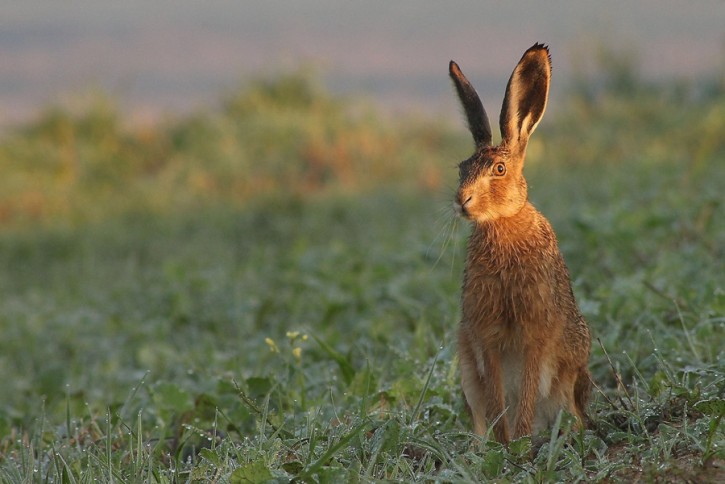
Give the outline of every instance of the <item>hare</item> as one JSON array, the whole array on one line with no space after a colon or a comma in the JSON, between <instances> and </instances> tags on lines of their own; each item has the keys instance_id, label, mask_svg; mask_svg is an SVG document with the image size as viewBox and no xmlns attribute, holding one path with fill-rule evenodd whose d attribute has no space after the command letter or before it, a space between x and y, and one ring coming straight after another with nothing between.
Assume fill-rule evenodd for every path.
<instances>
[{"instance_id":1,"label":"hare","mask_svg":"<svg viewBox=\"0 0 725 484\"><path fill-rule=\"evenodd\" d=\"M462 316L458 336L462 388L476 434L485 435L488 427L493 424L493 436L502 443L537 432L551 424L561 409L575 415L578 427L583 425L591 382L588 367L591 339L588 325L578 309L571 287L568 270L559 251L555 234L548 220L527 201L527 182L522 173L528 140L541 119L546 107L551 75L551 62L547 45L535 44L524 53L508 81L499 122L502 138L500 145L493 147L490 124L478 95L455 62L450 61L449 72L461 101L476 145L474 155L459 164L460 183L453 205L458 214L471 222L473 227L468 243L462 291Z\"/></svg>"}]
</instances>

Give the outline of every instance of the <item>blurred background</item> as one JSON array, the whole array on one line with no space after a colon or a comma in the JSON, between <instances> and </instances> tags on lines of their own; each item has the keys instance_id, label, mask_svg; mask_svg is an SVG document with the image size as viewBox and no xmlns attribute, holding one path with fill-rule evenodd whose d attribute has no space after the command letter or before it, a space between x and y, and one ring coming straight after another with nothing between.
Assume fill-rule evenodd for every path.
<instances>
[{"instance_id":1,"label":"blurred background","mask_svg":"<svg viewBox=\"0 0 725 484\"><path fill-rule=\"evenodd\" d=\"M553 53L556 81L552 94L556 99L573 73L591 69L591 55L603 46L632 55L643 75L651 77L691 79L722 70L725 53L725 5L721 0L611 2L589 1L578 2L552 1L544 5L526 0L445 2L406 0L391 2L342 2L334 0L271 1L261 0L194 2L129 0L124 2L92 1L49 2L40 0L4 1L0 18L0 125L27 119L43 105L76 97L93 89L113 94L125 113L142 120L156 119L161 113L189 111L217 100L220 93L237 86L240 80L306 66L315 69L334 93L354 93L391 110L419 110L434 114L456 112L446 75L447 63L452 58L458 61L479 89L490 112L499 108L502 88L515 62L526 48L538 41L550 44Z\"/></svg>"},{"instance_id":2,"label":"blurred background","mask_svg":"<svg viewBox=\"0 0 725 484\"><path fill-rule=\"evenodd\" d=\"M447 73L448 60L455 59L476 86L492 119L497 119L507 79L522 53L536 41L550 44L555 72L545 128L551 134L535 137L528 153L533 164L539 157L581 163L602 158L644 156L643 139L666 153L673 138L664 131L693 118L705 123L705 153L719 150L719 103L725 83L725 5L722 1L554 2L541 6L518 0L504 3L468 1L445 6L438 2L344 3L331 0L215 2L76 1L60 2L3 2L0 24L0 223L49 222L75 223L136 210L162 212L217 203L244 204L256 196L367 189L398 184L431 190L447 199L455 174L450 165L467 156L469 143ZM716 112L703 118L695 105ZM689 142L676 145L690 152Z\"/></svg>"}]
</instances>

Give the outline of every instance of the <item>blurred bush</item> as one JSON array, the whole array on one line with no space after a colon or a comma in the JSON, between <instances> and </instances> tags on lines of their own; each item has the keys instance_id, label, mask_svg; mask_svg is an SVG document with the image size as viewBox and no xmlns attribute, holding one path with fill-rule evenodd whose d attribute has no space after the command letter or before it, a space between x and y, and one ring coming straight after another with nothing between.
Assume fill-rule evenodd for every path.
<instances>
[{"instance_id":1,"label":"blurred bush","mask_svg":"<svg viewBox=\"0 0 725 484\"><path fill-rule=\"evenodd\" d=\"M253 81L223 99L220 108L140 127L127 125L112 100L99 96L78 112L58 107L47 109L36 121L7 133L0 143L0 222L5 224L58 220L86 220L132 210L169 210L209 203L242 203L258 195L303 196L325 190L357 191L392 182L436 189L450 164L449 150L460 146L460 136L439 121L386 117L360 102L337 98L322 90L308 73L298 72L276 78Z\"/></svg>"},{"instance_id":2,"label":"blurred bush","mask_svg":"<svg viewBox=\"0 0 725 484\"><path fill-rule=\"evenodd\" d=\"M451 125L439 120L387 116L360 101L332 96L304 71L251 81L223 98L218 107L144 126L129 125L112 100L101 95L79 110L51 106L32 123L8 131L0 141L0 225L51 222L72 223L136 211L186 210L204 204L242 205L255 196L294 197L333 191L349 193L391 184L440 191L454 183L455 163L470 153L470 141L462 123ZM581 68L563 103L542 125L529 150L530 166L538 160L582 166L608 164L685 163L695 176L705 173L712 160L725 158L725 77L721 71L708 82L653 82L642 79L635 56L604 50L588 58L593 67Z\"/></svg>"},{"instance_id":3,"label":"blurred bush","mask_svg":"<svg viewBox=\"0 0 725 484\"><path fill-rule=\"evenodd\" d=\"M641 72L639 55L629 46L613 47L602 41L596 47L586 47L575 59L572 85L565 97L565 105L557 117L542 127L549 130L545 141L549 142L552 156L557 160L580 163L660 163L685 161L689 166L702 171L708 160L725 157L725 63L707 78L699 80L671 79L666 81L646 79Z\"/></svg>"}]
</instances>

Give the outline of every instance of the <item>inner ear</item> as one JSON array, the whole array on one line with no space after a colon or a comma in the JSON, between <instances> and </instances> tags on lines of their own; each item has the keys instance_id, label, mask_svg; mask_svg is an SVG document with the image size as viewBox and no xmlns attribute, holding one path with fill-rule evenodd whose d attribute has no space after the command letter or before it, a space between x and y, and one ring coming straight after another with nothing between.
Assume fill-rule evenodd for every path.
<instances>
[{"instance_id":1,"label":"inner ear","mask_svg":"<svg viewBox=\"0 0 725 484\"><path fill-rule=\"evenodd\" d=\"M526 52L514 70L508 83L500 117L500 127L503 140L509 145L525 148L529 138L540 121L546 108L551 74L551 66L548 49L540 44L536 44Z\"/></svg>"}]
</instances>

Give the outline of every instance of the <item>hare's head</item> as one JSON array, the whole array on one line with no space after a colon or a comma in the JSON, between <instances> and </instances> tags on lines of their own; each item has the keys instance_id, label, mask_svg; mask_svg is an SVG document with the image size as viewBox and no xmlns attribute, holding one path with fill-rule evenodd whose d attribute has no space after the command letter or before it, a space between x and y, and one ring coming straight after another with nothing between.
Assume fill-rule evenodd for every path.
<instances>
[{"instance_id":1,"label":"hare's head","mask_svg":"<svg viewBox=\"0 0 725 484\"><path fill-rule=\"evenodd\" d=\"M455 62L450 62L449 71L467 116L468 124L476 145L474 155L459 164L459 187L455 198L454 207L459 214L473 221L481 223L517 214L527 202L527 185L522 172L528 140L541 119L546 107L551 74L551 66L548 48L541 44L536 44L526 51L511 75L506 91L500 116L501 145L491 146L492 134L487 115L478 95Z\"/></svg>"}]
</instances>

